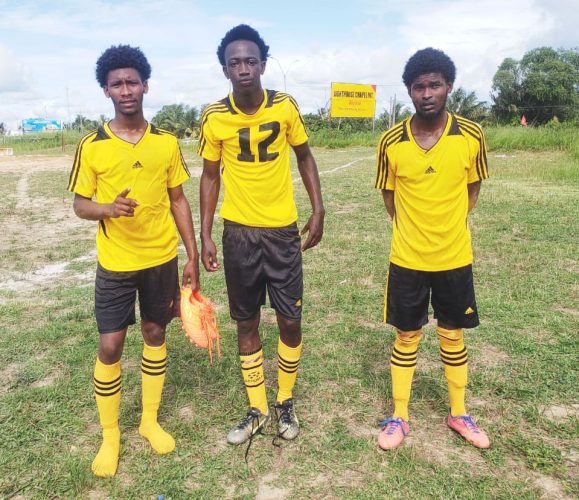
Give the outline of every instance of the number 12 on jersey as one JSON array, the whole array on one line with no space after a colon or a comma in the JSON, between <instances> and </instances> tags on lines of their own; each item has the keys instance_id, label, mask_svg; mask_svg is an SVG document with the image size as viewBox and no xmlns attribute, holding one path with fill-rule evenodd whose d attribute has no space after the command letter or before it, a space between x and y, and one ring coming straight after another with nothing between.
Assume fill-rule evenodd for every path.
<instances>
[{"instance_id":1,"label":"number 12 on jersey","mask_svg":"<svg viewBox=\"0 0 579 500\"><path fill-rule=\"evenodd\" d=\"M270 134L257 143L258 161L263 162L271 161L279 156L279 152L268 152L268 148L277 138L280 132L280 123L275 121L262 124L258 127L260 132L270 132ZM244 162L256 162L256 156L251 150L251 129L248 127L238 129L237 134L238 132L240 152L237 157L238 160Z\"/></svg>"}]
</instances>

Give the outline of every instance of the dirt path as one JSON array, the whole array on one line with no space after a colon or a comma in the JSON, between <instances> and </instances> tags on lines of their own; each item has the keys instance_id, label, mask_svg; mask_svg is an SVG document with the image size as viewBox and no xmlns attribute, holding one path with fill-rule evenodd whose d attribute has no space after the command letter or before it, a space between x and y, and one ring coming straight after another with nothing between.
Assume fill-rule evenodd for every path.
<instances>
[{"instance_id":1,"label":"dirt path","mask_svg":"<svg viewBox=\"0 0 579 500\"><path fill-rule=\"evenodd\" d=\"M65 177L70 170L73 158L69 156L48 157L42 156L14 156L0 158L0 172L19 175L14 192L10 195L14 200L14 208L0 221L0 247L2 251L2 258L0 262L0 291L31 291L39 284L56 283L67 276L86 279L82 272L66 270L71 259L67 259L74 244L80 239L90 239L94 233L94 224L83 221L74 216L72 209L72 197L67 195L65 190L66 186L59 187L57 196L46 198L36 195L30 190L30 180L33 175L40 172L59 172L59 178ZM94 252L86 257L94 260Z\"/></svg>"}]
</instances>

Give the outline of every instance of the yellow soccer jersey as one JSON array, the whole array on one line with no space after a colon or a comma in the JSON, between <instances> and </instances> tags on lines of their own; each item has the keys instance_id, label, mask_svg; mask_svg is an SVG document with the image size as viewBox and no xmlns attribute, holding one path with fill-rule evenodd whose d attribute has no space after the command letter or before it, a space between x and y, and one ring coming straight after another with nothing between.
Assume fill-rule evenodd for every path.
<instances>
[{"instance_id":1,"label":"yellow soccer jersey","mask_svg":"<svg viewBox=\"0 0 579 500\"><path fill-rule=\"evenodd\" d=\"M177 187L190 177L176 138L173 134L149 124L145 133L137 144L132 144L116 136L106 123L96 131L85 136L78 145L67 190L100 203L112 203L123 190L130 187L129 197L138 201L134 217L111 218L99 221L96 240L99 264L107 270L119 272L140 270L166 263L177 255L178 237L171 213L167 188Z\"/></svg>"},{"instance_id":2,"label":"yellow soccer jersey","mask_svg":"<svg viewBox=\"0 0 579 500\"><path fill-rule=\"evenodd\" d=\"M400 266L416 270L429 271L441 271L461 267L472 263L473 258L470 233L467 222L468 208L468 197L467 184L488 178L488 168L484 135L479 125L469 120L449 113L446 127L439 141L430 149L426 151L417 144L412 134L409 119L397 124L382 135L377 148L377 168L375 188L394 191L395 214L391 246L390 261Z\"/></svg>"},{"instance_id":3,"label":"yellow soccer jersey","mask_svg":"<svg viewBox=\"0 0 579 500\"><path fill-rule=\"evenodd\" d=\"M224 196L220 213L221 217L245 225L257 227L282 227L297 221L297 211L294 199L290 167L289 146L297 146L306 143L308 138L297 104L290 95L276 91L264 90L264 102L254 115L243 114L235 104L233 94L207 107L203 113L198 153L205 159L222 162L221 169L224 188Z\"/></svg>"}]
</instances>

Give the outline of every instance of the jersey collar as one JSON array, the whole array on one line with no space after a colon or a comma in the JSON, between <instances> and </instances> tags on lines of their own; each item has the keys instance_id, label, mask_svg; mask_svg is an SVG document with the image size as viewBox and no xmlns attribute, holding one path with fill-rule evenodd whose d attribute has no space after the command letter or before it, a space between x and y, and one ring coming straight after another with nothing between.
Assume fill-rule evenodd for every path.
<instances>
[{"instance_id":1,"label":"jersey collar","mask_svg":"<svg viewBox=\"0 0 579 500\"><path fill-rule=\"evenodd\" d=\"M151 125L147 120L147 126L143 134L137 143L134 144L119 137L112 131L109 125L110 122L104 123L103 127L105 131L110 137L119 142L126 145L131 147L135 147L143 143L144 139L150 134L151 129Z\"/></svg>"},{"instance_id":2,"label":"jersey collar","mask_svg":"<svg viewBox=\"0 0 579 500\"><path fill-rule=\"evenodd\" d=\"M246 116L254 116L261 112L266 106L268 102L268 98L267 91L266 89L263 89L263 100L260 106L256 111L255 113L251 114L249 114L245 113L238 108L235 102L234 98L233 93L229 93L229 100L234 110L239 114Z\"/></svg>"},{"instance_id":3,"label":"jersey collar","mask_svg":"<svg viewBox=\"0 0 579 500\"><path fill-rule=\"evenodd\" d=\"M447 121L444 129L441 135L435 144L431 148L427 149L422 148L417 142L414 137L411 128L411 121L412 117L408 118L406 125L407 132L411 142L419 149L425 153L428 153L436 149L441 142L443 138L447 136L449 132L450 127L452 123L452 114L447 111Z\"/></svg>"}]
</instances>

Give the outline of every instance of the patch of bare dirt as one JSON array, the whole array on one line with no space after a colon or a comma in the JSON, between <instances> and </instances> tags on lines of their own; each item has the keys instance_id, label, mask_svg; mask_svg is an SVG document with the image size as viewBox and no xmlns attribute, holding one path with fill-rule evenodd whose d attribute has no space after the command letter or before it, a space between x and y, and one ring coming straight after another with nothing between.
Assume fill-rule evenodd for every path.
<instances>
[{"instance_id":1,"label":"patch of bare dirt","mask_svg":"<svg viewBox=\"0 0 579 500\"><path fill-rule=\"evenodd\" d=\"M101 434L101 428L99 424L94 422L89 422L87 425L86 430L87 430L86 434L88 435L92 435L96 436Z\"/></svg>"},{"instance_id":2,"label":"patch of bare dirt","mask_svg":"<svg viewBox=\"0 0 579 500\"><path fill-rule=\"evenodd\" d=\"M469 407L474 407L478 408L485 407L489 406L489 401L483 398L479 397L469 397L467 403Z\"/></svg>"},{"instance_id":3,"label":"patch of bare dirt","mask_svg":"<svg viewBox=\"0 0 579 500\"><path fill-rule=\"evenodd\" d=\"M373 276L369 274L369 276L362 277L357 279L356 282L360 287L363 287L369 289L383 290L384 286L383 283L376 283Z\"/></svg>"},{"instance_id":4,"label":"patch of bare dirt","mask_svg":"<svg viewBox=\"0 0 579 500\"><path fill-rule=\"evenodd\" d=\"M483 457L473 448L457 444L451 430L447 428L443 418L436 414L432 414L429 419L423 419L419 422L413 424L410 431L405 440L404 446L411 446L418 456L426 461L446 467L455 462L468 463L474 473L483 471L487 472L488 467Z\"/></svg>"},{"instance_id":5,"label":"patch of bare dirt","mask_svg":"<svg viewBox=\"0 0 579 500\"><path fill-rule=\"evenodd\" d=\"M32 383L30 386L33 388L38 388L47 387L53 384L61 374L61 370L60 367L55 367L55 369L45 377Z\"/></svg>"},{"instance_id":6,"label":"patch of bare dirt","mask_svg":"<svg viewBox=\"0 0 579 500\"><path fill-rule=\"evenodd\" d=\"M416 373L423 374L431 371L437 369L442 372L442 362L437 358L433 356L427 356L426 353L421 353L419 348L416 369Z\"/></svg>"},{"instance_id":7,"label":"patch of bare dirt","mask_svg":"<svg viewBox=\"0 0 579 500\"><path fill-rule=\"evenodd\" d=\"M30 171L37 171L41 170L46 171L67 171L71 170L73 158L69 156L54 156L18 155L20 156L0 157L0 169L2 172L19 173L27 173Z\"/></svg>"},{"instance_id":8,"label":"patch of bare dirt","mask_svg":"<svg viewBox=\"0 0 579 500\"><path fill-rule=\"evenodd\" d=\"M542 491L541 499L550 500L567 500L573 498L566 494L562 485L555 479L551 477L537 473L535 473L533 477L533 483Z\"/></svg>"},{"instance_id":9,"label":"patch of bare dirt","mask_svg":"<svg viewBox=\"0 0 579 500\"><path fill-rule=\"evenodd\" d=\"M275 483L278 477L275 473L269 473L262 477L258 486L258 490L255 499L258 500L281 500L289 497L290 493L288 490L275 485Z\"/></svg>"},{"instance_id":10,"label":"patch of bare dirt","mask_svg":"<svg viewBox=\"0 0 579 500\"><path fill-rule=\"evenodd\" d=\"M92 489L94 490L89 491L87 495L88 500L107 500L111 497L106 493L101 490L97 489Z\"/></svg>"},{"instance_id":11,"label":"patch of bare dirt","mask_svg":"<svg viewBox=\"0 0 579 500\"><path fill-rule=\"evenodd\" d=\"M350 432L353 436L361 438L368 438L372 440L376 439L379 431L378 427L367 422L356 422L349 420L347 425Z\"/></svg>"},{"instance_id":12,"label":"patch of bare dirt","mask_svg":"<svg viewBox=\"0 0 579 500\"><path fill-rule=\"evenodd\" d=\"M227 449L229 445L228 445L226 437L226 433L220 428L215 427L208 430L209 439L204 447L209 449L210 453L215 454L221 453Z\"/></svg>"},{"instance_id":13,"label":"patch of bare dirt","mask_svg":"<svg viewBox=\"0 0 579 500\"><path fill-rule=\"evenodd\" d=\"M565 464L567 465L569 478L577 482L579 479L579 452L576 448L572 448L568 450L561 450L561 454Z\"/></svg>"},{"instance_id":14,"label":"patch of bare dirt","mask_svg":"<svg viewBox=\"0 0 579 500\"><path fill-rule=\"evenodd\" d=\"M573 417L579 417L579 404L572 404L570 405L553 405L546 407L541 407L540 410L546 418L550 420L555 423L561 423L566 421Z\"/></svg>"},{"instance_id":15,"label":"patch of bare dirt","mask_svg":"<svg viewBox=\"0 0 579 500\"><path fill-rule=\"evenodd\" d=\"M192 407L190 406L186 406L182 408L178 411L180 418L185 421L191 421L194 419L195 413Z\"/></svg>"},{"instance_id":16,"label":"patch of bare dirt","mask_svg":"<svg viewBox=\"0 0 579 500\"><path fill-rule=\"evenodd\" d=\"M137 367L140 371L140 365L141 359L130 358L126 358L122 360L122 369L125 370L130 371L128 370L133 371L137 370Z\"/></svg>"},{"instance_id":17,"label":"patch of bare dirt","mask_svg":"<svg viewBox=\"0 0 579 500\"><path fill-rule=\"evenodd\" d=\"M0 394L5 394L11 389L12 385L18 374L20 367L20 363L11 363L2 370L0 372L0 379L4 382L0 386Z\"/></svg>"},{"instance_id":18,"label":"patch of bare dirt","mask_svg":"<svg viewBox=\"0 0 579 500\"><path fill-rule=\"evenodd\" d=\"M367 329L374 331L380 331L385 329L383 323L378 321L372 321L364 319L358 319L357 322L362 328Z\"/></svg>"},{"instance_id":19,"label":"patch of bare dirt","mask_svg":"<svg viewBox=\"0 0 579 500\"><path fill-rule=\"evenodd\" d=\"M511 357L491 344L486 344L478 347L482 355L469 357L469 364L473 367L477 367L481 366L488 367L504 365L510 363Z\"/></svg>"},{"instance_id":20,"label":"patch of bare dirt","mask_svg":"<svg viewBox=\"0 0 579 500\"><path fill-rule=\"evenodd\" d=\"M579 310L572 308L560 307L556 307L555 310L559 312L560 312L574 316L579 316Z\"/></svg>"},{"instance_id":21,"label":"patch of bare dirt","mask_svg":"<svg viewBox=\"0 0 579 500\"><path fill-rule=\"evenodd\" d=\"M340 214L349 214L354 212L360 209L363 206L359 203L349 203L351 204L342 205L341 204L339 209L333 211L333 214L339 215Z\"/></svg>"},{"instance_id":22,"label":"patch of bare dirt","mask_svg":"<svg viewBox=\"0 0 579 500\"><path fill-rule=\"evenodd\" d=\"M70 347L76 344L82 340L81 336L75 335L77 336L72 336L60 342L63 347Z\"/></svg>"},{"instance_id":23,"label":"patch of bare dirt","mask_svg":"<svg viewBox=\"0 0 579 500\"><path fill-rule=\"evenodd\" d=\"M54 277L59 276L59 283L68 262L52 262L51 249L55 249L57 254L62 255L63 244L80 239L90 239L94 236L95 224L82 220L75 216L72 210L72 197L66 197L62 199L35 197L29 188L29 177L37 172L58 171L69 172L73 159L65 157L17 156L19 157L0 157L0 170L4 172L12 172L20 175L13 197L16 203L16 209L2 220L0 227L0 246L8 256L13 256L17 264L0 269L0 289L15 291L30 290L40 285L50 285L55 282ZM76 280L86 277L72 271L67 275L73 275Z\"/></svg>"}]
</instances>

